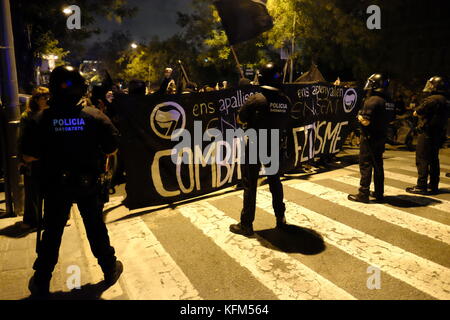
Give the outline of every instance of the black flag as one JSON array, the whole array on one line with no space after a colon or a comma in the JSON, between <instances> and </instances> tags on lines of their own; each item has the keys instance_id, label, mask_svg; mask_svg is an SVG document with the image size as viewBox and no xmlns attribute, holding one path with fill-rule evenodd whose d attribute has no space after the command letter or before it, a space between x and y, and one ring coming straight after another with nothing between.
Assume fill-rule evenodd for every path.
<instances>
[{"instance_id":1,"label":"black flag","mask_svg":"<svg viewBox=\"0 0 450 320\"><path fill-rule=\"evenodd\" d=\"M272 18L269 14L266 5L266 0L217 0L213 2L217 9L229 41L231 45L252 39L262 33L269 30L273 27L273 22Z\"/></svg>"}]
</instances>

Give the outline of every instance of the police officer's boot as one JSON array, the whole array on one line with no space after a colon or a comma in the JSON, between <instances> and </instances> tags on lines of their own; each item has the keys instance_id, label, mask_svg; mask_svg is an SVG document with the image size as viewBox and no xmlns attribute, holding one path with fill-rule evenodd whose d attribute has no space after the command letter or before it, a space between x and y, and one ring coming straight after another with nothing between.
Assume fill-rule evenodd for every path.
<instances>
[{"instance_id":1,"label":"police officer's boot","mask_svg":"<svg viewBox=\"0 0 450 320\"><path fill-rule=\"evenodd\" d=\"M277 217L276 220L276 227L277 229L286 230L288 226L287 221L286 223L286 218L284 217L280 218L282 217Z\"/></svg>"},{"instance_id":2,"label":"police officer's boot","mask_svg":"<svg viewBox=\"0 0 450 320\"><path fill-rule=\"evenodd\" d=\"M428 193L428 195L435 195L439 194L439 190L438 186L428 185L427 189Z\"/></svg>"},{"instance_id":3,"label":"police officer's boot","mask_svg":"<svg viewBox=\"0 0 450 320\"><path fill-rule=\"evenodd\" d=\"M113 268L109 270L105 270L104 272L104 276L105 284L109 287L115 284L119 278L123 271L123 266L122 262L117 260Z\"/></svg>"},{"instance_id":4,"label":"police officer's boot","mask_svg":"<svg viewBox=\"0 0 450 320\"><path fill-rule=\"evenodd\" d=\"M30 278L28 286L30 292L32 296L37 297L44 298L48 296L50 292L50 286L51 274L49 275L44 275L37 272L35 272L35 274Z\"/></svg>"},{"instance_id":5,"label":"police officer's boot","mask_svg":"<svg viewBox=\"0 0 450 320\"><path fill-rule=\"evenodd\" d=\"M406 192L414 194L424 195L428 195L428 192L426 188L422 188L417 186L412 186L414 187L408 187L406 188Z\"/></svg>"},{"instance_id":6,"label":"police officer's boot","mask_svg":"<svg viewBox=\"0 0 450 320\"><path fill-rule=\"evenodd\" d=\"M348 200L356 202L367 203L369 203L369 197L368 195L364 195L360 193L356 194L352 194L348 195Z\"/></svg>"},{"instance_id":7,"label":"police officer's boot","mask_svg":"<svg viewBox=\"0 0 450 320\"><path fill-rule=\"evenodd\" d=\"M372 191L370 193L370 197L371 197L375 198L375 202L380 203L384 203L385 201L385 199L383 195L379 195Z\"/></svg>"},{"instance_id":8,"label":"police officer's boot","mask_svg":"<svg viewBox=\"0 0 450 320\"><path fill-rule=\"evenodd\" d=\"M243 224L241 223L238 224L234 224L230 225L230 231L236 234L238 234L246 236L252 236L254 233L253 228L250 224L250 226L241 225Z\"/></svg>"}]
</instances>

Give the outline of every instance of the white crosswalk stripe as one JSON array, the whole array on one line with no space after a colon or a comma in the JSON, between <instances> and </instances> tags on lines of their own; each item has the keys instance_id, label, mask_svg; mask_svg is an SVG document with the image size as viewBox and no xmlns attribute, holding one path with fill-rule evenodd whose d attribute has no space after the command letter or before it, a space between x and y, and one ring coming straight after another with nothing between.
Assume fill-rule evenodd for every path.
<instances>
[{"instance_id":1,"label":"white crosswalk stripe","mask_svg":"<svg viewBox=\"0 0 450 320\"><path fill-rule=\"evenodd\" d=\"M372 216L378 219L398 226L428 237L435 240L441 241L447 244L450 244L450 226L446 225L420 217L409 214L403 211L385 206L381 204L367 204L349 201L347 199L348 194L309 182L303 182L305 183L292 184L288 186L290 187L332 202L336 204L356 211L365 215Z\"/></svg>"},{"instance_id":2,"label":"white crosswalk stripe","mask_svg":"<svg viewBox=\"0 0 450 320\"><path fill-rule=\"evenodd\" d=\"M398 157L389 159L390 161L394 160L395 161L399 161L401 162L406 166L416 169L415 162L415 156L409 158L413 159L413 161L407 162L405 162L405 158L403 157ZM450 171L450 165L440 163L440 167L442 171Z\"/></svg>"},{"instance_id":3,"label":"white crosswalk stripe","mask_svg":"<svg viewBox=\"0 0 450 320\"><path fill-rule=\"evenodd\" d=\"M288 221L296 225L312 229L320 233L324 238L326 242L371 265L376 266L390 275L438 299L450 299L450 270L438 264L420 257L395 246L321 215L315 212L290 201L285 201L286 205L286 214ZM272 212L271 194L266 191L258 191L257 206L269 212Z\"/></svg>"},{"instance_id":4,"label":"white crosswalk stripe","mask_svg":"<svg viewBox=\"0 0 450 320\"><path fill-rule=\"evenodd\" d=\"M196 300L200 299L199 295L197 291L177 264L164 249L142 219L140 217L114 223L108 224L108 228L112 243L120 260L124 263L124 270L121 281L121 284L126 286L125 290L132 300L138 299L157 300L181 300L185 299Z\"/></svg>"},{"instance_id":5,"label":"white crosswalk stripe","mask_svg":"<svg viewBox=\"0 0 450 320\"><path fill-rule=\"evenodd\" d=\"M191 222L208 237L210 238L230 256L253 274L254 277L271 290L281 299L288 300L301 300L305 299L320 300L331 300L356 299L346 292L287 254L266 248L259 243L264 239L253 239L234 234L229 231L229 225L237 222L215 207L205 202L185 205L177 209L183 216L189 218Z\"/></svg>"},{"instance_id":6,"label":"white crosswalk stripe","mask_svg":"<svg viewBox=\"0 0 450 320\"><path fill-rule=\"evenodd\" d=\"M405 167L407 166L402 166L401 169L407 171L411 172L411 176L399 173L393 172L389 170L385 170L385 177L392 179L397 180L408 183L412 185L416 185L417 183L417 171L415 171L411 168ZM450 184L440 181L439 186L441 188L450 188Z\"/></svg>"},{"instance_id":7,"label":"white crosswalk stripe","mask_svg":"<svg viewBox=\"0 0 450 320\"><path fill-rule=\"evenodd\" d=\"M422 205L426 205L428 209L429 208L445 211L443 213L450 212L450 201L443 200L435 198L436 197L427 196L427 198L433 199L438 202L430 204L427 200L422 197L410 197L412 195L408 193L404 190L386 185L384 187L385 191L385 195L395 196L401 199L405 199ZM341 176L343 177L338 177L332 180L336 181L357 187L359 186L360 179L349 176ZM372 181L371 187L373 187L373 183ZM405 196L410 196L408 197L403 197Z\"/></svg>"},{"instance_id":8,"label":"white crosswalk stripe","mask_svg":"<svg viewBox=\"0 0 450 320\"><path fill-rule=\"evenodd\" d=\"M390 171L390 169L386 169L384 170L385 176L385 178L389 178L395 180L397 180L408 183L412 186L417 184L417 170L413 169L415 168L407 165L403 165L399 168L406 171L411 172L411 176L398 173ZM349 167L346 167L345 169L359 173L359 169L358 166L353 166ZM441 180L439 184L440 189L441 188L450 188L450 184L446 183ZM445 176L445 172L441 172L441 177Z\"/></svg>"},{"instance_id":9,"label":"white crosswalk stripe","mask_svg":"<svg viewBox=\"0 0 450 320\"><path fill-rule=\"evenodd\" d=\"M386 286L399 284L414 294L446 300L450 300L450 268L440 260L440 264L432 260L437 257L435 253L421 257L421 250L415 251L413 245L404 245L403 239L393 244L378 238L378 231L374 228L369 234L328 217L317 208L329 204L344 214L352 209L352 214L369 216L371 221L387 223L403 228L403 232L410 232L430 238L428 243L437 244L440 249L450 244L450 226L432 219L442 212L442 221L447 222L445 218L450 209L450 200L427 197L436 201L430 203L425 197L411 197L405 190L385 184L385 194L420 204L425 208L434 208L433 214L423 214L423 210L417 210L414 214L405 209L400 210L384 204L366 204L348 201L347 194L334 187L325 187L326 183L305 181L299 182L291 180L285 186L311 195L307 209L299 202L285 200L287 221L291 224L313 230L322 235L330 251L319 257L320 262L297 253L285 253L258 234L250 239L230 232L228 226L238 222L221 209L226 198L238 196L242 200L242 193L226 193L191 203L178 205L170 214L171 219L186 219L201 232L196 235L202 241L213 242L217 247L213 249L230 261L230 257L252 276L249 282L264 286L279 299L288 300L349 300L374 296L364 293L368 279L360 274L354 276L350 275L344 279L337 277L320 267L321 260L335 255L352 257L349 263L366 268L371 266L379 268L389 279ZM108 223L109 235L118 257L124 264L124 272L119 282L101 297L108 299L116 299L127 295L130 299L171 300L202 300L205 288L194 278L188 278L198 271L184 270L189 264L177 264L180 258L179 252L170 252L175 247L164 246L170 237L158 239L163 233L146 219L133 217ZM401 173L393 172L394 166L385 170L386 178L414 185L416 181L416 172L413 164L397 166L406 171ZM325 176L326 181L342 183L357 188L359 184L359 177L346 175L359 171L356 164L332 175ZM271 194L266 187L258 188L257 207L273 215ZM111 211L122 203L123 197L112 197L104 209ZM392 298L395 292L387 290L378 294ZM450 184L440 183L441 188L450 187ZM92 257L88 264L96 264ZM100 279L102 274L97 274L95 280ZM348 281L362 281L353 283L349 286ZM351 264L349 270L356 270ZM158 223L165 222L161 218ZM404 161L409 159L399 158Z\"/></svg>"}]
</instances>

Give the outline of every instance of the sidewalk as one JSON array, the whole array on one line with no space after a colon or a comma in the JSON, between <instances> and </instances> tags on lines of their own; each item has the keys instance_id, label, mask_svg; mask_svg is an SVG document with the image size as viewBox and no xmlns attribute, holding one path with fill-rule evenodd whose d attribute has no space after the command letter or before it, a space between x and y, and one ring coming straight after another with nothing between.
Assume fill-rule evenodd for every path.
<instances>
[{"instance_id":1,"label":"sidewalk","mask_svg":"<svg viewBox=\"0 0 450 320\"><path fill-rule=\"evenodd\" d=\"M196 300L200 299L198 292L191 285L179 266L176 265L139 216L121 205L124 196L115 196L105 205L104 212L112 246L115 248L118 259L124 263L124 272L116 284L104 292L102 287L103 273L90 249L82 219L76 205L72 206L71 217L63 235L58 263L53 274L50 288L52 300L92 300L96 299L113 300ZM17 224L22 221L22 217L0 219L0 300L17 300L29 298L28 282L33 273L32 266L36 257L35 248L36 232L22 236L18 232ZM72 283L74 267L80 271L81 278L80 282L81 290L70 289L67 282ZM153 207L144 209L159 210Z\"/></svg>"}]
</instances>

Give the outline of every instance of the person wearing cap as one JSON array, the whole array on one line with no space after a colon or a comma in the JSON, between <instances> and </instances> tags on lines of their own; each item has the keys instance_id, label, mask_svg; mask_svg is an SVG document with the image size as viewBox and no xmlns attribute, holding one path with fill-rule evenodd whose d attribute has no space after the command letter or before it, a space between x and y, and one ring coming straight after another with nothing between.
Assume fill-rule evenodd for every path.
<instances>
[{"instance_id":1,"label":"person wearing cap","mask_svg":"<svg viewBox=\"0 0 450 320\"><path fill-rule=\"evenodd\" d=\"M171 94L175 93L176 89L175 80L174 80L172 75L173 73L173 69L169 67L166 67L164 71L164 78L159 89L156 93L161 94Z\"/></svg>"}]
</instances>

